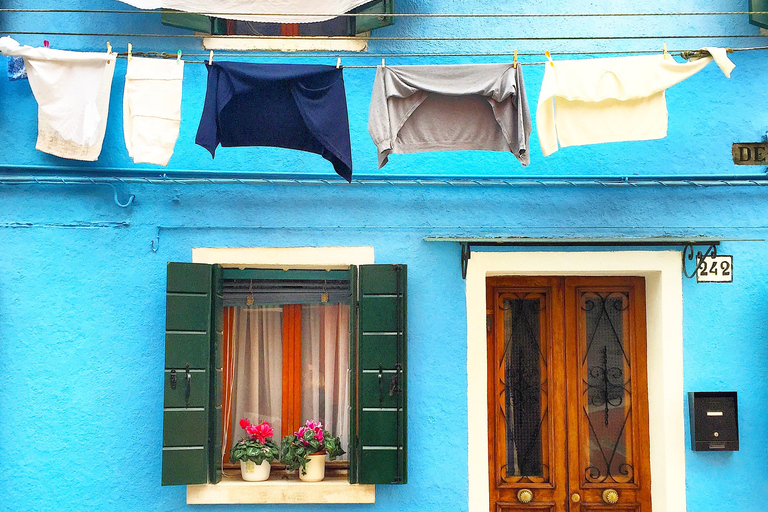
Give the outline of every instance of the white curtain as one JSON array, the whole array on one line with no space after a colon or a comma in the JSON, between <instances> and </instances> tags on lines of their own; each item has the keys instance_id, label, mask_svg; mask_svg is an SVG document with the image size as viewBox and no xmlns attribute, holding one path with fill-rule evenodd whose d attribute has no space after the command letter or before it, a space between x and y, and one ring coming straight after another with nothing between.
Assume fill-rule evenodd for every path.
<instances>
[{"instance_id":1,"label":"white curtain","mask_svg":"<svg viewBox=\"0 0 768 512\"><path fill-rule=\"evenodd\" d=\"M257 307L237 307L234 317L233 326L234 348L235 353L232 428L234 442L246 436L239 425L240 418L247 418L253 423L268 421L274 430L276 438L279 442L281 429L282 375L282 308L278 306L261 306Z\"/></svg>"},{"instance_id":2,"label":"white curtain","mask_svg":"<svg viewBox=\"0 0 768 512\"><path fill-rule=\"evenodd\" d=\"M209 14L222 18L273 23L306 23L324 21L345 13L371 0L327 0L321 1L311 0L221 0L214 2L207 0L120 0L124 3L143 9L172 9L194 13ZM282 14L282 16L268 16L268 14Z\"/></svg>"},{"instance_id":3,"label":"white curtain","mask_svg":"<svg viewBox=\"0 0 768 512\"><path fill-rule=\"evenodd\" d=\"M349 357L349 306L345 304L302 305L302 419L320 420L326 429L336 436L341 437L342 446L348 453L349 439L349 383L348 379Z\"/></svg>"}]
</instances>

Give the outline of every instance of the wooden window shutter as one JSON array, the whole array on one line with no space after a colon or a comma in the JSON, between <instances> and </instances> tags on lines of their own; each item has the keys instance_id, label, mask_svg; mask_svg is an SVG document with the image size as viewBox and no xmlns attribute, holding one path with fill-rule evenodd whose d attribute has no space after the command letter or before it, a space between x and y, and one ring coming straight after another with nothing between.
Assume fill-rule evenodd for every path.
<instances>
[{"instance_id":1,"label":"wooden window shutter","mask_svg":"<svg viewBox=\"0 0 768 512\"><path fill-rule=\"evenodd\" d=\"M162 485L173 485L215 483L221 479L221 456L222 345L221 268L215 265L184 263L169 263L167 273L166 316L166 343L162 467Z\"/></svg>"},{"instance_id":2,"label":"wooden window shutter","mask_svg":"<svg viewBox=\"0 0 768 512\"><path fill-rule=\"evenodd\" d=\"M353 439L350 457L350 481L354 483L377 484L405 484L407 479L406 362L406 265L363 265L358 268L356 293L357 319L352 353L353 369L352 397Z\"/></svg>"},{"instance_id":3,"label":"wooden window shutter","mask_svg":"<svg viewBox=\"0 0 768 512\"><path fill-rule=\"evenodd\" d=\"M161 23L165 25L180 28L191 30L202 33L214 35L226 35L228 32L226 19L211 17L199 14L168 10L161 11Z\"/></svg>"},{"instance_id":4,"label":"wooden window shutter","mask_svg":"<svg viewBox=\"0 0 768 512\"><path fill-rule=\"evenodd\" d=\"M394 24L394 17L385 15L394 13L394 0L375 0L375 1L367 3L351 11L353 13L359 13L382 14L382 16L368 16L350 17L354 22L354 28L353 33L358 34Z\"/></svg>"}]
</instances>

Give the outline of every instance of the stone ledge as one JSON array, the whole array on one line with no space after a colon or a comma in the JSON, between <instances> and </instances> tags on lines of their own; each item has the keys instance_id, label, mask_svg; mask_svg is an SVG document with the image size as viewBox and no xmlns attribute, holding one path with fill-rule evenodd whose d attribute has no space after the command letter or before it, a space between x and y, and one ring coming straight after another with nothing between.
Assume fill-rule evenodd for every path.
<instances>
[{"instance_id":1,"label":"stone ledge","mask_svg":"<svg viewBox=\"0 0 768 512\"><path fill-rule=\"evenodd\" d=\"M361 484L350 484L345 476L328 476L321 482L303 482L297 479L284 479L274 473L270 480L262 482L245 482L239 474L223 477L218 484L187 485L187 504L336 504L375 503L375 485Z\"/></svg>"}]
</instances>

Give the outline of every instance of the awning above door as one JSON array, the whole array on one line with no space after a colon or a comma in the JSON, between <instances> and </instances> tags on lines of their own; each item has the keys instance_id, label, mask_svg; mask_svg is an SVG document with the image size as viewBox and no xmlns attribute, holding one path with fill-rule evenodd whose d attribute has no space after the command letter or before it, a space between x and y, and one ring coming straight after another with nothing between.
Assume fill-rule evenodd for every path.
<instances>
[{"instance_id":1,"label":"awning above door","mask_svg":"<svg viewBox=\"0 0 768 512\"><path fill-rule=\"evenodd\" d=\"M694 247L706 247L704 253L700 251L696 258L717 255L717 247L722 242L762 242L764 239L742 239L704 236L676 237L661 236L657 237L539 237L507 236L477 237L467 236L428 236L423 239L427 242L452 242L461 244L461 266L462 278L466 278L467 267L471 254L472 247L645 247L680 247L682 251L684 273L689 278L695 276L696 272L695 265L693 272L689 274L686 268L686 260L694 262Z\"/></svg>"}]
</instances>

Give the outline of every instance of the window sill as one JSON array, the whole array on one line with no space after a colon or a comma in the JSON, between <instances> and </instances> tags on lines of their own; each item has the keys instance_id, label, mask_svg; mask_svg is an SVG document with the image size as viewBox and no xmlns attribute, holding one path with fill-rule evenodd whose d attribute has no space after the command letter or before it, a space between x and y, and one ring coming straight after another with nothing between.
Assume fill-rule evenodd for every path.
<instances>
[{"instance_id":1,"label":"window sill","mask_svg":"<svg viewBox=\"0 0 768 512\"><path fill-rule=\"evenodd\" d=\"M362 52L367 50L367 37L324 37L302 38L298 37L266 38L255 36L236 36L203 37L203 49L208 50L259 51L299 52L303 51Z\"/></svg>"},{"instance_id":2,"label":"window sill","mask_svg":"<svg viewBox=\"0 0 768 512\"><path fill-rule=\"evenodd\" d=\"M283 471L273 472L269 480L262 482L246 482L240 477L239 472L232 475L224 476L218 484L187 485L187 504L330 504L375 503L375 485L349 483L346 476L328 476L321 482L303 482L297 479L282 479Z\"/></svg>"}]
</instances>

